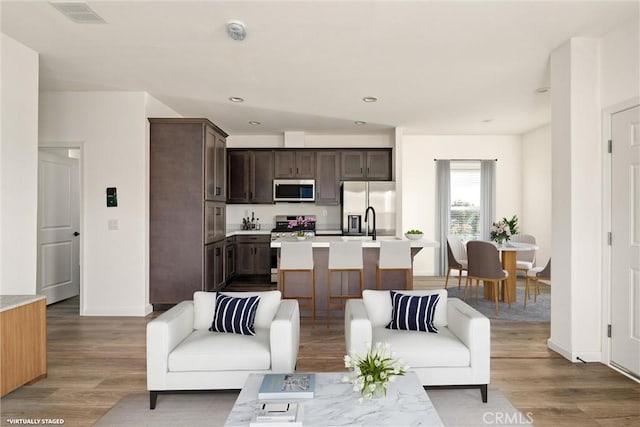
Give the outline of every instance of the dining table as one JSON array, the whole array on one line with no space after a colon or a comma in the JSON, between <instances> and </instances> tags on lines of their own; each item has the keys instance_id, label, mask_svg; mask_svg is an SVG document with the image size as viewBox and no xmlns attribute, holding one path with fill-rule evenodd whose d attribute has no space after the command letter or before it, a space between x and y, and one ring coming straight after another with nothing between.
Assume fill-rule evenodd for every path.
<instances>
[{"instance_id":1,"label":"dining table","mask_svg":"<svg viewBox=\"0 0 640 427\"><path fill-rule=\"evenodd\" d=\"M501 301L510 303L516 301L517 291L516 292L517 278L517 253L521 251L526 251L537 250L538 246L534 244L518 242L508 242L500 244L493 242L500 254L502 268L508 272L508 276L505 280L505 284L509 291L509 299L506 298L505 286L501 286L501 291L499 296ZM494 301L493 287L489 286L484 286L484 297L488 300Z\"/></svg>"}]
</instances>

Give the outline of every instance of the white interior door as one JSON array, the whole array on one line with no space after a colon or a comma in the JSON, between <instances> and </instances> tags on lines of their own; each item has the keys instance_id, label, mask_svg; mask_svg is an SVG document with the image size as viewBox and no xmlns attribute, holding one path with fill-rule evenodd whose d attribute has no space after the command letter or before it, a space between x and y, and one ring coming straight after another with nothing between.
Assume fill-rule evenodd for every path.
<instances>
[{"instance_id":1,"label":"white interior door","mask_svg":"<svg viewBox=\"0 0 640 427\"><path fill-rule=\"evenodd\" d=\"M80 268L79 263L79 186L78 160L39 150L38 189L38 251L37 292L46 296L48 304L79 295Z\"/></svg>"},{"instance_id":2,"label":"white interior door","mask_svg":"<svg viewBox=\"0 0 640 427\"><path fill-rule=\"evenodd\" d=\"M640 105L612 115L611 127L612 143L612 169L611 186L612 209L611 216L613 241L612 246L611 319L611 363L635 376L640 378Z\"/></svg>"}]
</instances>

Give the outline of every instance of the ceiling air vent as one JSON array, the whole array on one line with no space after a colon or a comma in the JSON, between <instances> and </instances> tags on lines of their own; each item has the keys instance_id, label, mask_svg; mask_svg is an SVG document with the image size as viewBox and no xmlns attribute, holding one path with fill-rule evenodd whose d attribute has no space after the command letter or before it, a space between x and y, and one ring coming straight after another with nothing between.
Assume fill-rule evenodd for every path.
<instances>
[{"instance_id":1,"label":"ceiling air vent","mask_svg":"<svg viewBox=\"0 0 640 427\"><path fill-rule=\"evenodd\" d=\"M50 4L73 22L81 24L89 24L106 23L106 21L92 10L85 2L77 1L50 1Z\"/></svg>"}]
</instances>

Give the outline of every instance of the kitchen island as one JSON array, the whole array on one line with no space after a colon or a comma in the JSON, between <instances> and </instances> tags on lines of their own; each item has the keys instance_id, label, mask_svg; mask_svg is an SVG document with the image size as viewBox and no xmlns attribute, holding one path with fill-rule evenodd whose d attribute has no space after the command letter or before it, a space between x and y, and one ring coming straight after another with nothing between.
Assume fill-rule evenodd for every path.
<instances>
[{"instance_id":1,"label":"kitchen island","mask_svg":"<svg viewBox=\"0 0 640 427\"><path fill-rule=\"evenodd\" d=\"M391 236L378 236L378 240L373 240L369 237L361 236L317 236L306 238L312 244L316 282L315 287L316 313L321 316L326 315L327 299L327 292L329 284L328 267L329 244L333 241L358 240L362 241L364 268L364 289L376 289L376 267L379 256L380 240L407 240ZM309 273L291 271L286 273L287 297L291 297L308 295L310 284ZM358 292L358 272L334 272L331 278L331 282L334 293L341 288L344 294L353 294ZM400 271L388 271L383 274L381 289L391 289L398 290L407 289L412 286L406 283L405 274ZM418 240L411 240L411 253L412 259L423 247L439 247L439 242L424 239ZM282 237L271 242L271 247L278 249L278 266L280 262L280 251L281 243L297 241L295 237ZM337 312L332 314L336 316L343 314Z\"/></svg>"}]
</instances>

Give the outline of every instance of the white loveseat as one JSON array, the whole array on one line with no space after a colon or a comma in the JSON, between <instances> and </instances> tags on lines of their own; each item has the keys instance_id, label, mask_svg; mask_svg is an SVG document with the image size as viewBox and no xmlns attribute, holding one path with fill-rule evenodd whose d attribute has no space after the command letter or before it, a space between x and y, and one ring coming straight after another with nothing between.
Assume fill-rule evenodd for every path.
<instances>
[{"instance_id":1,"label":"white loveseat","mask_svg":"<svg viewBox=\"0 0 640 427\"><path fill-rule=\"evenodd\" d=\"M208 331L212 323L216 302L216 292L195 292L193 301L183 301L147 324L147 385L150 392L150 408L154 410L159 393L190 390L241 389L250 373L294 372L299 346L299 306L296 300L282 300L280 291L260 292L222 292L226 295L243 298L256 295L260 297L254 320L255 336Z\"/></svg>"},{"instance_id":2,"label":"white loveseat","mask_svg":"<svg viewBox=\"0 0 640 427\"><path fill-rule=\"evenodd\" d=\"M386 329L392 317L392 299L389 291L364 290L362 299L347 300L345 312L345 337L347 351L354 351L361 354L377 342L390 343L391 349L418 375L424 387L432 386L471 388L480 388L483 402L487 402L487 387L490 381L490 322L488 318L458 298L447 298L447 290L442 289L429 291L413 291L407 290L397 291L403 294L420 295L440 294L440 299L435 308L434 323L439 333Z\"/></svg>"}]
</instances>

